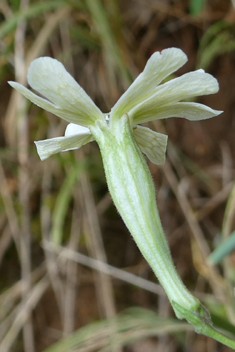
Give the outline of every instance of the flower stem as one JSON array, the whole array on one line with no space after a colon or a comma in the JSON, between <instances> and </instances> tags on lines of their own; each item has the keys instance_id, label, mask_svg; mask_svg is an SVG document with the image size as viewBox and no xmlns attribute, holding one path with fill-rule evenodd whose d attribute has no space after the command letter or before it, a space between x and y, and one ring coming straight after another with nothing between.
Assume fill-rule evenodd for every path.
<instances>
[{"instance_id":1,"label":"flower stem","mask_svg":"<svg viewBox=\"0 0 235 352\"><path fill-rule=\"evenodd\" d=\"M185 319L195 327L196 332L209 336L221 342L230 347L235 349L235 341L228 338L213 328L209 312L187 289L180 278L173 263L169 248L161 223L156 203L156 198L155 189L151 175L146 162L133 136L131 124L128 115L124 115L122 118L109 125L104 121L97 121L96 126L89 127L100 148L103 160L105 172L110 193L115 205L143 255L153 270L166 292L175 312L176 316L180 319Z\"/></svg>"},{"instance_id":2,"label":"flower stem","mask_svg":"<svg viewBox=\"0 0 235 352\"><path fill-rule=\"evenodd\" d=\"M155 189L151 175L145 160L134 139L130 125L128 116L124 115L121 119L117 121L110 127L105 123L98 122L96 127L91 127L91 131L100 146L102 156L108 185L113 200L120 214L142 253L152 268L165 290L170 300L176 302L186 309L196 311L201 303L187 290L177 273L170 254L169 247L164 234L161 224L156 203ZM176 313L180 319L180 314Z\"/></svg>"}]
</instances>

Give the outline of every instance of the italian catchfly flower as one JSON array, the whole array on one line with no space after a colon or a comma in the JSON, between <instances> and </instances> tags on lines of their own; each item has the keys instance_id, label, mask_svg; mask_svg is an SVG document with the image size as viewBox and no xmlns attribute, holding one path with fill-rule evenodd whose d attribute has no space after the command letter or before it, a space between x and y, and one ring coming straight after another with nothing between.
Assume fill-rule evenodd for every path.
<instances>
[{"instance_id":1,"label":"italian catchfly flower","mask_svg":"<svg viewBox=\"0 0 235 352\"><path fill-rule=\"evenodd\" d=\"M180 77L162 83L166 78L186 63L187 57L180 49L170 48L153 54L148 61L143 71L120 98L108 114L103 114L86 93L57 60L47 57L38 58L31 63L28 70L28 83L40 96L16 82L9 82L11 86L35 104L69 122L64 136L35 142L39 156L43 160L56 153L79 148L84 145L94 140L98 143L101 151L108 187L113 200L120 214L142 253L152 268L165 290L178 318L185 318L195 326L196 330L234 347L235 343L222 335L212 327L209 314L200 301L189 292L182 282L175 269L158 213L155 189L143 152L154 164L164 164L168 136L139 125L145 122L172 117L179 117L194 121L206 119L219 115L222 111L217 111L198 103L187 101L197 96L216 93L219 89L217 79L202 70L187 73Z\"/></svg>"}]
</instances>

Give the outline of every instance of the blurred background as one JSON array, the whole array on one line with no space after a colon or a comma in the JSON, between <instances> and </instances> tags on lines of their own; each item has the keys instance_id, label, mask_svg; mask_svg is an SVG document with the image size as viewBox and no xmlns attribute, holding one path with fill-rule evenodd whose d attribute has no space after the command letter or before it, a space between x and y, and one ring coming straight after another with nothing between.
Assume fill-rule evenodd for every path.
<instances>
[{"instance_id":1,"label":"blurred background","mask_svg":"<svg viewBox=\"0 0 235 352\"><path fill-rule=\"evenodd\" d=\"M172 78L201 67L215 76L220 83L220 91L215 95L202 97L197 100L215 109L224 110L223 115L201 122L191 122L181 119L171 119L153 122L148 126L169 136L166 164L162 168L149 163L156 187L158 207L177 270L186 285L211 312L214 324L235 340L235 308L233 288L235 284L235 239L234 234L235 190L234 186L235 126L235 1L226 0L0 0L0 266L0 352L55 352L80 351L174 352L181 351L199 352L230 351L210 338L195 334L187 323L176 319L166 296L149 266L143 258L113 205L107 189L100 153L96 143L91 143L77 151L58 154L43 162L39 160L33 141L63 135L67 123L27 101L8 85L7 80L16 80L27 87L26 72L31 61L38 56L49 56L60 60L103 112L107 112L141 71L152 53L170 47L180 47L187 55L189 60Z\"/></svg>"}]
</instances>

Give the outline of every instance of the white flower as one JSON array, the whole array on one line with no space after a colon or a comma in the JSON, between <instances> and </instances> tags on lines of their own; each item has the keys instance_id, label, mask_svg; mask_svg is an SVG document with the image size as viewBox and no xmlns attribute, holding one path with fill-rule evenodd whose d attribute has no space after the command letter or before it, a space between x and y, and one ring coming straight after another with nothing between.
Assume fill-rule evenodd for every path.
<instances>
[{"instance_id":1,"label":"white flower","mask_svg":"<svg viewBox=\"0 0 235 352\"><path fill-rule=\"evenodd\" d=\"M138 124L152 120L173 117L179 117L195 120L207 119L222 113L200 104L181 101L200 95L216 93L218 89L217 80L202 70L189 73L160 85L164 79L184 64L187 60L186 56L180 49L170 48L153 54L147 63L145 69L122 96L108 114L103 114L84 91L57 60L45 57L34 60L31 64L28 71L28 84L47 99L42 98L14 81L9 84L34 103L69 122L64 136L36 142L39 157L43 160L58 152L75 149L95 139L98 143L101 151L108 186L113 200L119 212L142 253L152 268L166 292L179 319L187 319L195 328L196 332L205 334L225 344L231 348L235 348L235 342L216 331L211 325L210 315L200 301L187 290L177 273L171 257L169 249L160 220L156 203L155 187L149 170L140 149L147 155L152 162L159 164L164 163L167 140L167 136L155 132Z\"/></svg>"},{"instance_id":2,"label":"white flower","mask_svg":"<svg viewBox=\"0 0 235 352\"><path fill-rule=\"evenodd\" d=\"M83 145L94 140L88 126L94 126L97 120L105 120L110 125L127 113L132 122L134 136L141 150L155 164L164 164L167 141L167 136L153 131L148 128L140 126L138 124L158 119L173 117L179 117L191 120L200 120L210 118L221 113L202 104L182 101L197 96L216 93L218 89L218 84L216 79L202 70L191 72L162 84L159 84L171 74L182 66L187 61L187 57L180 49L170 48L153 54L148 61L143 71L120 98L108 114L103 114L86 93L71 76L60 62L54 59L47 57L38 58L32 62L28 70L28 84L45 98L40 97L20 84L15 82L8 83L31 101L37 105L69 122L64 136L35 142L39 156L43 160L56 153L79 148Z\"/></svg>"}]
</instances>

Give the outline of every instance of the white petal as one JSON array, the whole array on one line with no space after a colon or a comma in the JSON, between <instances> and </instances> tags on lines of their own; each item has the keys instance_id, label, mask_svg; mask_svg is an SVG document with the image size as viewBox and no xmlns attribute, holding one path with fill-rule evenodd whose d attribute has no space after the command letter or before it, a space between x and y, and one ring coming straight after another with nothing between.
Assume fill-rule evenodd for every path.
<instances>
[{"instance_id":1,"label":"white petal","mask_svg":"<svg viewBox=\"0 0 235 352\"><path fill-rule=\"evenodd\" d=\"M187 57L182 50L175 48L164 49L160 54L160 52L156 52L151 56L146 65L143 72L138 76L128 89L121 97L117 102L112 109L112 114L115 118L120 117L125 113L126 113L136 105L154 93L157 87L165 78L178 69L187 62Z\"/></svg>"},{"instance_id":2,"label":"white petal","mask_svg":"<svg viewBox=\"0 0 235 352\"><path fill-rule=\"evenodd\" d=\"M42 57L32 61L29 67L27 76L29 85L41 94L63 109L73 113L78 116L87 119L87 121L94 121L99 119L103 119L103 114L83 89L66 70L64 66L58 61L49 57Z\"/></svg>"},{"instance_id":3,"label":"white petal","mask_svg":"<svg viewBox=\"0 0 235 352\"><path fill-rule=\"evenodd\" d=\"M80 124L86 126L92 124L91 120L88 120L85 116L81 116L79 117L73 113L72 113L57 106L45 99L40 97L29 90L22 85L16 82L9 81L8 83L15 89L32 102L36 105L67 121L68 122Z\"/></svg>"},{"instance_id":4,"label":"white petal","mask_svg":"<svg viewBox=\"0 0 235 352\"><path fill-rule=\"evenodd\" d=\"M69 137L58 137L50 139L35 141L36 147L37 147L37 151L41 160L45 160L46 159L52 155L57 153L66 151L71 150L78 149L82 146L94 140L94 138L89 134L85 134L83 135L76 135Z\"/></svg>"},{"instance_id":5,"label":"white petal","mask_svg":"<svg viewBox=\"0 0 235 352\"><path fill-rule=\"evenodd\" d=\"M142 122L146 120L141 120L141 114L145 115L147 111L152 113L156 110L163 106L170 105L179 101L198 96L216 93L219 89L218 83L216 79L211 75L206 73L202 70L192 72L188 73L178 78L172 80L158 87L155 93L149 98L134 107L128 114L133 117L137 114L139 115L138 123ZM134 123L137 123L135 120Z\"/></svg>"},{"instance_id":6,"label":"white petal","mask_svg":"<svg viewBox=\"0 0 235 352\"><path fill-rule=\"evenodd\" d=\"M134 136L142 152L149 158L152 163L159 165L161 165L165 163L165 157L167 145L167 142L168 136L151 130L151 129L141 126L136 126L133 130Z\"/></svg>"},{"instance_id":7,"label":"white petal","mask_svg":"<svg viewBox=\"0 0 235 352\"><path fill-rule=\"evenodd\" d=\"M178 101L187 99L192 97L204 95L213 94L218 92L219 88L218 82L216 78L209 74L204 72L204 70L200 69L195 71L191 72L185 74L180 77L173 79L163 84L156 89L156 93L154 95L158 97L159 101L163 97L168 101ZM154 96L151 97L154 99Z\"/></svg>"},{"instance_id":8,"label":"white petal","mask_svg":"<svg viewBox=\"0 0 235 352\"><path fill-rule=\"evenodd\" d=\"M65 136L82 135L85 134L91 134L89 129L83 126L71 123L66 127L65 134Z\"/></svg>"},{"instance_id":9,"label":"white petal","mask_svg":"<svg viewBox=\"0 0 235 352\"><path fill-rule=\"evenodd\" d=\"M139 105L139 109L133 109L128 115L133 119L133 123L137 124L155 120L160 119L175 117L185 118L192 121L202 120L217 116L223 112L223 111L214 110L209 107L202 104L189 102L179 102L179 103L168 105L163 106L159 106L152 104L147 105L143 103L144 106Z\"/></svg>"}]
</instances>

